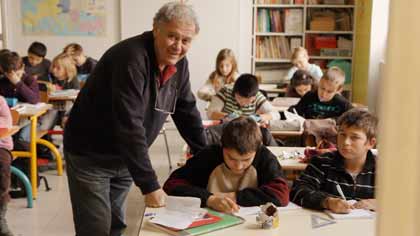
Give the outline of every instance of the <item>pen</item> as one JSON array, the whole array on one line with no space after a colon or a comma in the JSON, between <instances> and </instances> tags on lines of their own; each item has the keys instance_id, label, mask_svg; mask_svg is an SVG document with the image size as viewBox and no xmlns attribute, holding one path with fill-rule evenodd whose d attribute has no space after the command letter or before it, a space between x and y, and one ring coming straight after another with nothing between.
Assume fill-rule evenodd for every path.
<instances>
[{"instance_id":1,"label":"pen","mask_svg":"<svg viewBox=\"0 0 420 236\"><path fill-rule=\"evenodd\" d=\"M339 184L336 184L336 188L339 194L343 200L346 200L346 198Z\"/></svg>"}]
</instances>

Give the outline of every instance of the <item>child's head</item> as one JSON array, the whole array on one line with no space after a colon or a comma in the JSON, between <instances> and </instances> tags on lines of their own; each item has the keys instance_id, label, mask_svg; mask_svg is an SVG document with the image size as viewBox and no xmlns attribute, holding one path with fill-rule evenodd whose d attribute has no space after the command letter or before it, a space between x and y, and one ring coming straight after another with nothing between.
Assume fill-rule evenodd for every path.
<instances>
[{"instance_id":1,"label":"child's head","mask_svg":"<svg viewBox=\"0 0 420 236\"><path fill-rule=\"evenodd\" d=\"M256 98L256 96L259 90L258 81L257 77L251 74L242 74L236 81L233 88L233 92L236 102L242 107L251 104Z\"/></svg>"},{"instance_id":2,"label":"child's head","mask_svg":"<svg viewBox=\"0 0 420 236\"><path fill-rule=\"evenodd\" d=\"M362 108L354 108L342 114L338 120L338 130L337 143L338 149L340 153L344 158L348 159L361 158L366 156L367 151L375 146L376 142L376 134L377 130L378 120L373 114L366 110Z\"/></svg>"},{"instance_id":3,"label":"child's head","mask_svg":"<svg viewBox=\"0 0 420 236\"><path fill-rule=\"evenodd\" d=\"M221 139L223 150L223 155L224 161L231 171L237 174L243 173L252 163L254 159L256 153L258 149L262 143L262 137L260 129L255 121L250 118L244 117L240 117L231 121L224 127Z\"/></svg>"},{"instance_id":4,"label":"child's head","mask_svg":"<svg viewBox=\"0 0 420 236\"><path fill-rule=\"evenodd\" d=\"M217 56L216 61L216 70L218 74L227 78L231 80L232 81L227 81L225 82L229 83L233 82L233 78L232 78L235 72L237 72L237 63L233 51L225 48L220 51Z\"/></svg>"},{"instance_id":5,"label":"child's head","mask_svg":"<svg viewBox=\"0 0 420 236\"><path fill-rule=\"evenodd\" d=\"M328 69L328 70L323 76L320 80L318 88L318 96L320 101L323 102L327 102L331 100L336 94L341 92L342 91L345 79L345 73L338 67L332 67Z\"/></svg>"},{"instance_id":6,"label":"child's head","mask_svg":"<svg viewBox=\"0 0 420 236\"><path fill-rule=\"evenodd\" d=\"M298 68L298 69L305 70L309 64L309 58L308 53L306 49L302 47L298 47L296 48L295 48L293 53L291 59L292 64Z\"/></svg>"},{"instance_id":7,"label":"child's head","mask_svg":"<svg viewBox=\"0 0 420 236\"><path fill-rule=\"evenodd\" d=\"M1 50L0 55L0 69L2 73L9 77L11 73L17 73L19 78L23 75L24 71L24 65L22 60L18 53L7 50Z\"/></svg>"},{"instance_id":8,"label":"child's head","mask_svg":"<svg viewBox=\"0 0 420 236\"><path fill-rule=\"evenodd\" d=\"M46 56L47 50L46 46L43 43L34 41L29 47L28 50L28 60L31 65L31 66L35 66L41 63L45 56Z\"/></svg>"},{"instance_id":9,"label":"child's head","mask_svg":"<svg viewBox=\"0 0 420 236\"><path fill-rule=\"evenodd\" d=\"M307 92L311 91L313 87L315 82L313 78L306 72L303 70L297 70L291 79L290 84L290 88L295 90L297 94L301 97L303 97Z\"/></svg>"},{"instance_id":10,"label":"child's head","mask_svg":"<svg viewBox=\"0 0 420 236\"><path fill-rule=\"evenodd\" d=\"M73 60L71 56L65 53L61 53L54 58L51 65L51 71L54 76L55 77L59 80L63 80L70 81L76 77L77 75L77 70Z\"/></svg>"},{"instance_id":11,"label":"child's head","mask_svg":"<svg viewBox=\"0 0 420 236\"><path fill-rule=\"evenodd\" d=\"M76 43L72 43L70 44L69 44L63 49L63 53L70 55L78 66L83 65L86 60L86 58L83 52L83 50L82 46Z\"/></svg>"}]
</instances>

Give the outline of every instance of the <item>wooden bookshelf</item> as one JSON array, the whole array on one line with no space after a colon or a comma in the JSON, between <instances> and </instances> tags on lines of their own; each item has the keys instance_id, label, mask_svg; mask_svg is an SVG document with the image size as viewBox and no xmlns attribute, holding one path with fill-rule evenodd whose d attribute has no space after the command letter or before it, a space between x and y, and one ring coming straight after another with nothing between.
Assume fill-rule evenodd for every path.
<instances>
[{"instance_id":1,"label":"wooden bookshelf","mask_svg":"<svg viewBox=\"0 0 420 236\"><path fill-rule=\"evenodd\" d=\"M283 83L288 70L292 65L290 59L293 47L302 46L308 49L311 63L315 63L320 65L324 69L333 61L348 69L346 75L352 74L354 70L353 59L354 59L355 37L356 6L353 0L282 0L278 1L262 0L254 0L253 5L253 25L252 48L253 54L251 58L252 64L252 72L262 77L264 83L274 83L279 84ZM352 76L347 76L345 88L351 97Z\"/></svg>"}]
</instances>

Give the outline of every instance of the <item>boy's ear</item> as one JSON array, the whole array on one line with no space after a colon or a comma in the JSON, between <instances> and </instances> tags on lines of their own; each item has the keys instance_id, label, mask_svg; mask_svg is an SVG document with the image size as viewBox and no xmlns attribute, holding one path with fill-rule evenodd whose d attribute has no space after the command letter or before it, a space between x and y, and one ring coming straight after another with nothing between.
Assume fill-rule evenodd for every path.
<instances>
[{"instance_id":1,"label":"boy's ear","mask_svg":"<svg viewBox=\"0 0 420 236\"><path fill-rule=\"evenodd\" d=\"M369 140L368 141L368 142L372 149L373 148L376 146L377 141L375 137L374 137Z\"/></svg>"},{"instance_id":2,"label":"boy's ear","mask_svg":"<svg viewBox=\"0 0 420 236\"><path fill-rule=\"evenodd\" d=\"M339 85L337 89L337 93L342 93L344 88L344 85Z\"/></svg>"}]
</instances>

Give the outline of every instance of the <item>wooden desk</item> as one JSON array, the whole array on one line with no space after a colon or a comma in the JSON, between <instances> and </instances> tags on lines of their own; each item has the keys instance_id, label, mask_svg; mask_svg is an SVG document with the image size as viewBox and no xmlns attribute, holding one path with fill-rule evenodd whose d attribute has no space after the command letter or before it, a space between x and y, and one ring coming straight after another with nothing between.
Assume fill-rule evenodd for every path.
<instances>
[{"instance_id":1,"label":"wooden desk","mask_svg":"<svg viewBox=\"0 0 420 236\"><path fill-rule=\"evenodd\" d=\"M55 92L49 93L48 96L48 100L51 101L72 101L76 100L77 96L78 96L79 90L71 89L67 89L69 90L63 90Z\"/></svg>"},{"instance_id":2,"label":"wooden desk","mask_svg":"<svg viewBox=\"0 0 420 236\"><path fill-rule=\"evenodd\" d=\"M18 132L20 128L19 126L13 126L10 128L0 128L0 139L11 136Z\"/></svg>"},{"instance_id":3,"label":"wooden desk","mask_svg":"<svg viewBox=\"0 0 420 236\"><path fill-rule=\"evenodd\" d=\"M305 236L309 235L314 236L334 236L338 235L343 236L352 236L356 235L371 236L375 235L375 218L363 219L356 219L336 220L336 223L313 229L311 222L311 215L316 215L327 218L326 214L320 212L304 209L298 209L296 210L280 211L279 214L280 223L278 228L267 230L259 228L256 222L255 215L245 217L246 221L245 223L235 226L212 232L204 235L219 236L235 235L246 236L280 236L284 235ZM169 235L155 228L147 223L149 218L150 217L143 217L142 223L139 232L139 236L158 236ZM163 210L163 208L146 208L145 212L146 214Z\"/></svg>"},{"instance_id":4,"label":"wooden desk","mask_svg":"<svg viewBox=\"0 0 420 236\"><path fill-rule=\"evenodd\" d=\"M20 118L28 118L30 121L30 140L29 151L12 151L13 158L21 157L30 158L30 177L32 188L32 195L35 200L37 196L37 152L36 145L39 144L43 145L49 148L56 157L58 175L62 175L63 171L62 166L62 159L60 154L57 149L53 144L46 140L42 139L38 133L37 128L38 118L44 114L50 109L53 108L51 104L39 103L34 105L30 104L19 104L15 107L11 108L19 112Z\"/></svg>"},{"instance_id":5,"label":"wooden desk","mask_svg":"<svg viewBox=\"0 0 420 236\"><path fill-rule=\"evenodd\" d=\"M305 149L305 147L281 147L269 146L268 149L277 157L279 162L283 169L283 170L302 171L306 168L307 164L299 162L299 160L295 158L285 159L280 158L280 157L283 153L281 152L285 151L290 153L291 152L298 151L299 153L303 153Z\"/></svg>"},{"instance_id":6,"label":"wooden desk","mask_svg":"<svg viewBox=\"0 0 420 236\"><path fill-rule=\"evenodd\" d=\"M277 138L286 137L298 137L302 136L303 132L303 130L295 131L274 131L270 130L270 132L273 136L274 137L279 137Z\"/></svg>"}]
</instances>

